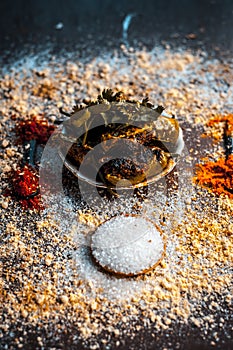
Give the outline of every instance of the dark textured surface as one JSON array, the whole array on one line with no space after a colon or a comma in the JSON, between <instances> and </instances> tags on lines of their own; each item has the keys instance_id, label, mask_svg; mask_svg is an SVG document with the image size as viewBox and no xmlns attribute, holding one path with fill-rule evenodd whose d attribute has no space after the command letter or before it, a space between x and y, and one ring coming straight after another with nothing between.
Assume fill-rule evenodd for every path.
<instances>
[{"instance_id":1,"label":"dark textured surface","mask_svg":"<svg viewBox=\"0 0 233 350\"><path fill-rule=\"evenodd\" d=\"M167 40L174 45L181 44L197 48L204 44L211 49L217 49L226 48L229 52L233 51L233 0L195 0L191 1L181 0L158 0L152 1L146 0L142 1L112 0L75 0L59 1L53 0L47 1L19 0L11 1L1 0L0 5L0 43L2 50L13 50L29 44L39 45L49 41L54 43L57 49L65 47L69 47L86 42L86 45L117 46L122 35L122 22L126 15L130 13L135 15L129 28L129 44L143 42L152 45L159 40ZM193 40L186 37L190 33L195 33L197 37ZM63 28L59 31L55 27L59 22L63 22Z\"/></svg>"}]
</instances>

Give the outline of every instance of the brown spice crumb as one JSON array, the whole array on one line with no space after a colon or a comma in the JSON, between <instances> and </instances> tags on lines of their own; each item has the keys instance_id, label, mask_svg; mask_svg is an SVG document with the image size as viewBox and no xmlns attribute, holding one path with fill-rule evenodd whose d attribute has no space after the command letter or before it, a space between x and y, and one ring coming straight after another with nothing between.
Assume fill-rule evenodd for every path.
<instances>
[{"instance_id":1,"label":"brown spice crumb","mask_svg":"<svg viewBox=\"0 0 233 350\"><path fill-rule=\"evenodd\" d=\"M197 34L193 33L189 33L191 34L187 34L186 37L188 39L189 39L193 40L197 38Z\"/></svg>"},{"instance_id":2,"label":"brown spice crumb","mask_svg":"<svg viewBox=\"0 0 233 350\"><path fill-rule=\"evenodd\" d=\"M3 209L7 209L9 204L8 201L4 200L5 201L1 201L1 205Z\"/></svg>"},{"instance_id":3,"label":"brown spice crumb","mask_svg":"<svg viewBox=\"0 0 233 350\"><path fill-rule=\"evenodd\" d=\"M2 147L5 148L9 145L9 140L5 139L2 141Z\"/></svg>"}]
</instances>

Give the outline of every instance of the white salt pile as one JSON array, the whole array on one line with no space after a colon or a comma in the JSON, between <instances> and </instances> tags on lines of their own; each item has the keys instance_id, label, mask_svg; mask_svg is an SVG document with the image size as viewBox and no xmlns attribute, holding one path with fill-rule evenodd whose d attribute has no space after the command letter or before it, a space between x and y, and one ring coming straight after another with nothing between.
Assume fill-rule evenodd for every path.
<instances>
[{"instance_id":1,"label":"white salt pile","mask_svg":"<svg viewBox=\"0 0 233 350\"><path fill-rule=\"evenodd\" d=\"M106 270L116 274L130 276L144 273L153 268L160 260L163 254L164 249L164 245L160 230L156 227L154 223L142 217L136 216L117 216L99 226L93 235L91 245L92 253L96 261Z\"/></svg>"}]
</instances>

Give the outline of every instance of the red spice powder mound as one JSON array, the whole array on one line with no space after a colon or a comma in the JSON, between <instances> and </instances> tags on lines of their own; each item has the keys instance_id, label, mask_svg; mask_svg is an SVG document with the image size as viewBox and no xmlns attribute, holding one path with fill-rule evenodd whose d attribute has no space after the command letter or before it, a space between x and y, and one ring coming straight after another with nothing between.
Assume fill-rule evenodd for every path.
<instances>
[{"instance_id":1,"label":"red spice powder mound","mask_svg":"<svg viewBox=\"0 0 233 350\"><path fill-rule=\"evenodd\" d=\"M214 193L218 195L224 194L233 199L233 155L230 155L227 159L221 158L214 162L210 161L203 164L197 164L196 175L194 179L195 183L208 188Z\"/></svg>"},{"instance_id":2,"label":"red spice powder mound","mask_svg":"<svg viewBox=\"0 0 233 350\"><path fill-rule=\"evenodd\" d=\"M19 198L21 203L23 207L32 209L36 209L38 210L43 208L41 201L41 198L39 192L39 174L34 168L29 165L25 165L25 166L21 168L17 168L16 170L11 173L12 191L11 195L14 197Z\"/></svg>"},{"instance_id":3,"label":"red spice powder mound","mask_svg":"<svg viewBox=\"0 0 233 350\"><path fill-rule=\"evenodd\" d=\"M29 141L33 139L37 140L37 142L41 144L45 144L48 140L55 129L55 126L51 124L45 119L38 119L40 118L34 116L32 119L28 119L23 121L20 121L16 126L16 134L18 135L21 142Z\"/></svg>"}]
</instances>

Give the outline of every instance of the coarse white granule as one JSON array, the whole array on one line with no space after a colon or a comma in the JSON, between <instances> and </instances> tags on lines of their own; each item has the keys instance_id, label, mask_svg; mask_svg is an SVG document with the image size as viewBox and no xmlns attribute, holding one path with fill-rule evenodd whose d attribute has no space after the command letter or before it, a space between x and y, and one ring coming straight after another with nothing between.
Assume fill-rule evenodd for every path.
<instances>
[{"instance_id":1,"label":"coarse white granule","mask_svg":"<svg viewBox=\"0 0 233 350\"><path fill-rule=\"evenodd\" d=\"M97 262L104 268L117 274L132 275L137 275L152 268L161 258L164 248L164 244L160 232L153 223L142 217L128 216L118 216L100 225L92 236L91 247L92 253Z\"/></svg>"}]
</instances>

